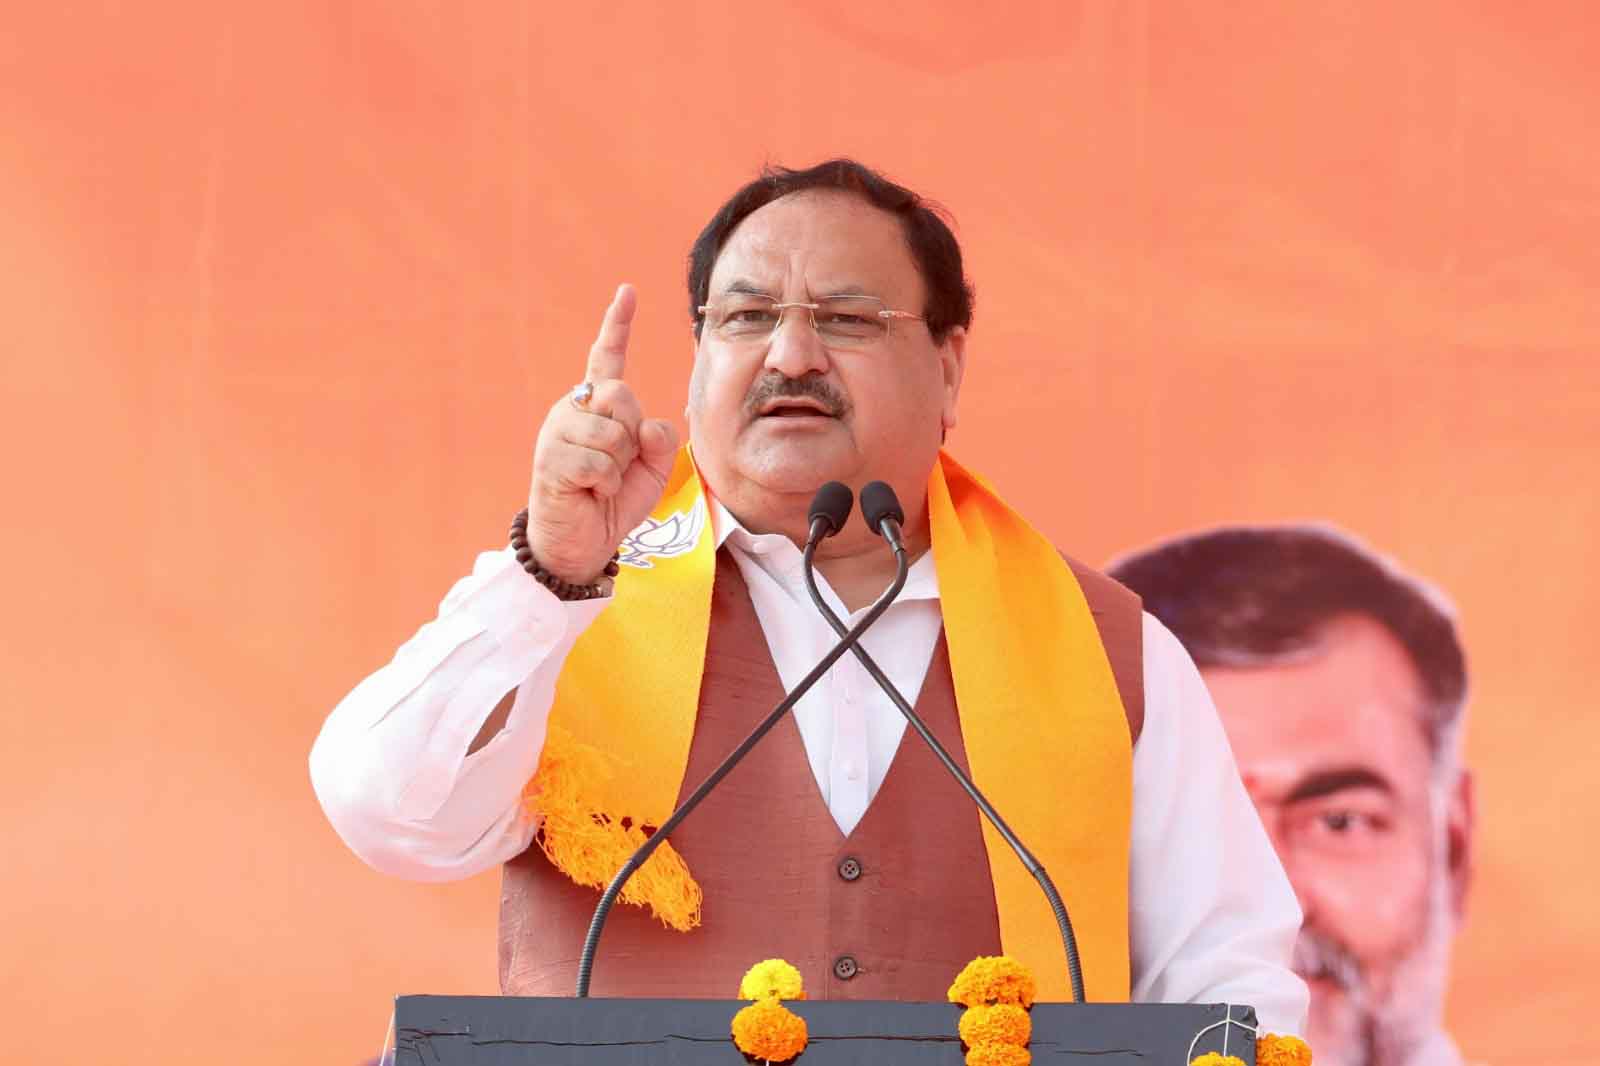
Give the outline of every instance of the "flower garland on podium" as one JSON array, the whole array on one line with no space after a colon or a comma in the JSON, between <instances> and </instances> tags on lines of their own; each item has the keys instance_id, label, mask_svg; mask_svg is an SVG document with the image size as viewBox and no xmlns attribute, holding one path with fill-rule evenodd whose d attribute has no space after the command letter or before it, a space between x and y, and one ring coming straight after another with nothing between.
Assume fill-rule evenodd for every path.
<instances>
[{"instance_id":1,"label":"flower garland on podium","mask_svg":"<svg viewBox=\"0 0 1600 1066\"><path fill-rule=\"evenodd\" d=\"M1030 1066L1031 1009L1036 998L1036 983L1027 968L1009 956L980 956L964 966L947 991L948 1000L965 1008L957 1025L968 1066ZM796 967L781 959L766 959L752 966L741 980L738 996L753 1002L736 1013L730 1026L734 1043L748 1059L768 1065L790 1063L803 1052L809 1039L805 1020L782 1005L784 1000L805 1000L802 976ZM1256 1066L1312 1066L1312 1049L1300 1038L1267 1033L1256 1039ZM1240 1057L1209 1052L1193 1058L1188 1066L1246 1066Z\"/></svg>"},{"instance_id":2,"label":"flower garland on podium","mask_svg":"<svg viewBox=\"0 0 1600 1066\"><path fill-rule=\"evenodd\" d=\"M1256 1066L1312 1066L1312 1051L1306 1042L1293 1036L1268 1033L1257 1038L1256 1045ZM1190 1066L1245 1066L1243 1060L1236 1056L1209 1052L1191 1060Z\"/></svg>"},{"instance_id":3,"label":"flower garland on podium","mask_svg":"<svg viewBox=\"0 0 1600 1066\"><path fill-rule=\"evenodd\" d=\"M948 999L965 1007L957 1028L965 1048L967 1066L1028 1066L1032 1056L1027 1046L1031 1038L1031 1018L1028 1012L1036 997L1036 984L1030 972L1013 958L1003 955L977 957L959 973L947 992Z\"/></svg>"},{"instance_id":4,"label":"flower garland on podium","mask_svg":"<svg viewBox=\"0 0 1600 1066\"><path fill-rule=\"evenodd\" d=\"M804 1000L805 996L801 975L797 969L782 959L767 959L754 965L741 980L738 998L754 1000L750 1005L739 1010L732 1020L731 1031L736 1047L751 1059L769 1064L790 1062L803 1051L808 1041L808 1030L804 1019L783 1006L783 999Z\"/></svg>"}]
</instances>

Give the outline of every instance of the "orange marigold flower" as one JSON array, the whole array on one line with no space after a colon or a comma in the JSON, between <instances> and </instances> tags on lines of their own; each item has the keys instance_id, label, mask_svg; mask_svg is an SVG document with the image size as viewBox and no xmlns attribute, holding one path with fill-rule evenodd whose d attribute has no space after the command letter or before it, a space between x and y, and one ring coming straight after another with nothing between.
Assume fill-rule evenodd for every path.
<instances>
[{"instance_id":1,"label":"orange marigold flower","mask_svg":"<svg viewBox=\"0 0 1600 1066\"><path fill-rule=\"evenodd\" d=\"M750 968L741 980L738 993L738 998L753 1000L768 998L783 1000L802 1000L806 998L800 973L798 969L784 960L775 958L761 961Z\"/></svg>"},{"instance_id":2,"label":"orange marigold flower","mask_svg":"<svg viewBox=\"0 0 1600 1066\"><path fill-rule=\"evenodd\" d=\"M1031 1062L1031 1054L1027 1048L1011 1044L982 1044L971 1047L965 1058L966 1066L1028 1066Z\"/></svg>"},{"instance_id":3,"label":"orange marigold flower","mask_svg":"<svg viewBox=\"0 0 1600 1066\"><path fill-rule=\"evenodd\" d=\"M1299 1038L1291 1035L1280 1035L1268 1033L1258 1038L1256 1048L1256 1058L1257 1066L1312 1066L1312 1051L1308 1044Z\"/></svg>"},{"instance_id":4,"label":"orange marigold flower","mask_svg":"<svg viewBox=\"0 0 1600 1066\"><path fill-rule=\"evenodd\" d=\"M1031 1020L1027 1011L1017 1004L1002 1003L990 1006L982 1005L971 1007L963 1013L959 1022L959 1031L962 1041L969 1047L995 1043L1026 1046L1031 1038Z\"/></svg>"},{"instance_id":5,"label":"orange marigold flower","mask_svg":"<svg viewBox=\"0 0 1600 1066\"><path fill-rule=\"evenodd\" d=\"M1035 981L1027 969L1010 956L978 957L968 964L955 979L947 993L949 1001L969 1007L1007 1003L1030 1007L1034 1001L1036 990Z\"/></svg>"},{"instance_id":6,"label":"orange marigold flower","mask_svg":"<svg viewBox=\"0 0 1600 1066\"><path fill-rule=\"evenodd\" d=\"M1236 1056L1230 1055L1226 1056L1215 1052L1208 1052L1197 1057L1191 1061L1190 1066L1245 1066L1244 1061Z\"/></svg>"},{"instance_id":7,"label":"orange marigold flower","mask_svg":"<svg viewBox=\"0 0 1600 1066\"><path fill-rule=\"evenodd\" d=\"M732 1020L731 1031L735 1044L741 1051L755 1059L771 1062L785 1062L796 1057L806 1047L808 1036L805 1020L785 1007L777 999L763 998L739 1010Z\"/></svg>"}]
</instances>

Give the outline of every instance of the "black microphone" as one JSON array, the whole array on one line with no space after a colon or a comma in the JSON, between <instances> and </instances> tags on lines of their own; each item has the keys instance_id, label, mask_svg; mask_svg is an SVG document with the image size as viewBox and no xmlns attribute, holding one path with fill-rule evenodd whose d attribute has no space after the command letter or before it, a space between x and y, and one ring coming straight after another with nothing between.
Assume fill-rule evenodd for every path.
<instances>
[{"instance_id":1,"label":"black microphone","mask_svg":"<svg viewBox=\"0 0 1600 1066\"><path fill-rule=\"evenodd\" d=\"M853 496L849 487L840 482L830 481L822 486L815 495L808 513L809 534L807 543L809 547L841 531L852 508ZM867 503L863 495L863 507ZM824 524L820 529L819 522Z\"/></svg>"},{"instance_id":2,"label":"black microphone","mask_svg":"<svg viewBox=\"0 0 1600 1066\"><path fill-rule=\"evenodd\" d=\"M901 530L905 520L904 513L892 488L882 481L874 481L864 487L861 494L862 515L870 529L880 534L897 554L904 551Z\"/></svg>"},{"instance_id":3,"label":"black microphone","mask_svg":"<svg viewBox=\"0 0 1600 1066\"><path fill-rule=\"evenodd\" d=\"M576 997L587 998L594 958L607 916L623 886L686 817L806 693L888 608L905 584L908 569L903 550L899 553L896 577L851 630L838 629L841 639L729 756L725 758L634 853L608 884L595 910L579 960ZM840 531L854 502L849 487L832 481L819 489L809 513L810 529L803 555L808 574L819 542Z\"/></svg>"},{"instance_id":4,"label":"black microphone","mask_svg":"<svg viewBox=\"0 0 1600 1066\"><path fill-rule=\"evenodd\" d=\"M1043 866L1021 842L862 646L852 645L849 649L948 771L973 800L984 816L1010 846L1022 864L1040 885L1055 915L1065 951L1074 1002L1085 1002L1080 959L1075 937L1065 905ZM901 536L904 514L891 487L879 480L864 487L861 493L862 513L869 527L883 536L895 553L899 572L903 575L907 571L906 552ZM836 633L845 634L845 626L822 597L816 583L811 552L805 554L804 579L814 604Z\"/></svg>"}]
</instances>

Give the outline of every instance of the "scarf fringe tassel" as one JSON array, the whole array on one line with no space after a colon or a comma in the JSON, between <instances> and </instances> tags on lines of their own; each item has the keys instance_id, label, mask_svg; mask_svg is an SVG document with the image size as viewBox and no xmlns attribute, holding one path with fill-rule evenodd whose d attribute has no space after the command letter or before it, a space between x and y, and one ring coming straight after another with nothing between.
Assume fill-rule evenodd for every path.
<instances>
[{"instance_id":1,"label":"scarf fringe tassel","mask_svg":"<svg viewBox=\"0 0 1600 1066\"><path fill-rule=\"evenodd\" d=\"M593 798L602 791L599 786L618 772L612 759L595 747L578 742L569 732L551 725L537 772L523 795L526 807L542 824L535 841L549 861L573 882L602 891L630 857L649 837L651 832L634 818L598 810ZM667 842L629 880L619 895L622 902L645 907L666 926L685 933L700 925L703 895L681 855Z\"/></svg>"}]
</instances>

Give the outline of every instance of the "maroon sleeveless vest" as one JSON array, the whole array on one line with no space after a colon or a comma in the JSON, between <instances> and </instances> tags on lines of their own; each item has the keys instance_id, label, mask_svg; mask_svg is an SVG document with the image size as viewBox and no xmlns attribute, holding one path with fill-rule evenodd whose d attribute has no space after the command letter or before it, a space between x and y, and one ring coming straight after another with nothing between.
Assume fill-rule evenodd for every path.
<instances>
[{"instance_id":1,"label":"maroon sleeveless vest","mask_svg":"<svg viewBox=\"0 0 1600 1066\"><path fill-rule=\"evenodd\" d=\"M764 958L782 957L800 968L809 997L941 1001L952 978L973 957L1001 952L997 914L978 810L908 727L885 779L860 822L848 836L840 833L817 788L797 726L791 715L778 723L674 834L673 842L704 891L702 926L685 935L666 928L641 908L619 904L609 916L592 971L593 995L671 998L733 998L744 970ZM785 695L738 567L724 550L718 557L699 710L680 802ZM507 995L569 995L574 990L578 957L599 893L568 881L534 846L505 865L500 916L499 964L501 989ZM1143 720L1141 610L1137 596L1069 559L1101 631L1136 742ZM945 641L941 634L915 709L963 769L967 769Z\"/></svg>"}]
</instances>

